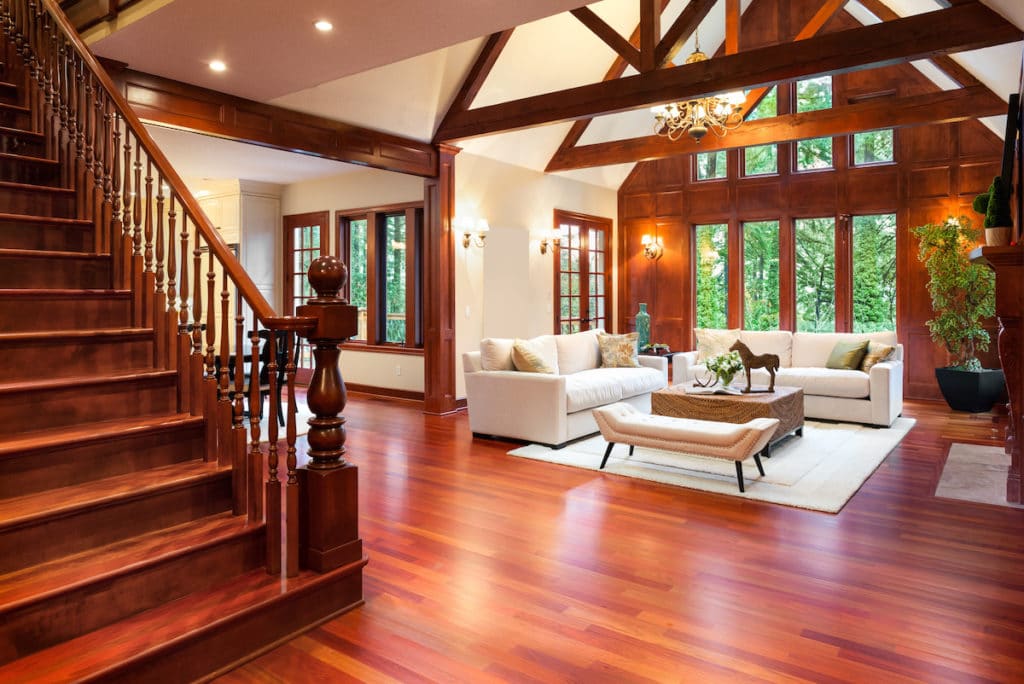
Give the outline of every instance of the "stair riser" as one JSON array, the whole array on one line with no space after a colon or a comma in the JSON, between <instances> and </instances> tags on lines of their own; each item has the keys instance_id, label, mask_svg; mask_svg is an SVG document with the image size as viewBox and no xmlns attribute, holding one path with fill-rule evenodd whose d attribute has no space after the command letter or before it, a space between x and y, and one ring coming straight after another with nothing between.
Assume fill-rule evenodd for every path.
<instances>
[{"instance_id":1,"label":"stair riser","mask_svg":"<svg viewBox=\"0 0 1024 684\"><path fill-rule=\"evenodd\" d=\"M14 455L0 456L0 499L20 496L182 462L202 459L205 451L204 432L200 425L180 427L155 433L148 433L88 443L71 444L42 451L28 451Z\"/></svg>"},{"instance_id":2,"label":"stair riser","mask_svg":"<svg viewBox=\"0 0 1024 684\"><path fill-rule=\"evenodd\" d=\"M0 193L0 212L18 214L48 216L62 218L73 218L75 209L75 199L72 194L58 191L49 192L34 190L25 190L10 188L1 188Z\"/></svg>"},{"instance_id":3,"label":"stair riser","mask_svg":"<svg viewBox=\"0 0 1024 684\"><path fill-rule=\"evenodd\" d=\"M21 289L55 288L60 289L109 289L112 285L111 262L109 257L30 257L0 254L0 288Z\"/></svg>"},{"instance_id":4,"label":"stair riser","mask_svg":"<svg viewBox=\"0 0 1024 684\"><path fill-rule=\"evenodd\" d=\"M0 108L0 125L13 128L30 129L32 125L30 115L22 111L12 110Z\"/></svg>"},{"instance_id":5,"label":"stair riser","mask_svg":"<svg viewBox=\"0 0 1024 684\"><path fill-rule=\"evenodd\" d=\"M222 471L171 490L152 492L139 498L103 506L97 504L62 517L41 519L3 532L4 544L11 552L0 555L0 572L8 572L119 541L135 536L229 510L231 506L231 471Z\"/></svg>"},{"instance_id":6,"label":"stair riser","mask_svg":"<svg viewBox=\"0 0 1024 684\"><path fill-rule=\"evenodd\" d=\"M46 185L55 183L60 180L60 170L59 166L47 163L35 162L30 162L23 160L1 159L0 164L0 180Z\"/></svg>"},{"instance_id":7,"label":"stair riser","mask_svg":"<svg viewBox=\"0 0 1024 684\"><path fill-rule=\"evenodd\" d=\"M163 560L127 573L114 579L107 579L24 607L6 614L0 613L0 639L13 645L2 658L21 657L186 595L191 592L204 590L229 580L234 576L258 568L266 559L264 528L260 527L245 535L228 539L208 548L201 548L183 556Z\"/></svg>"},{"instance_id":8,"label":"stair riser","mask_svg":"<svg viewBox=\"0 0 1024 684\"><path fill-rule=\"evenodd\" d=\"M0 424L9 426L8 435L63 426L81 425L89 422L166 414L176 412L176 380L161 378L157 381L150 379L54 389L22 391L0 394Z\"/></svg>"},{"instance_id":9,"label":"stair riser","mask_svg":"<svg viewBox=\"0 0 1024 684\"><path fill-rule=\"evenodd\" d=\"M32 156L35 157L43 157L46 153L46 145L44 140L34 135L28 135L23 133L7 132L0 132L0 152Z\"/></svg>"},{"instance_id":10,"label":"stair riser","mask_svg":"<svg viewBox=\"0 0 1024 684\"><path fill-rule=\"evenodd\" d=\"M29 341L6 342L0 340L0 357L9 369L5 376L6 380L13 382L39 378L39 368L46 367L50 369L47 376L52 378L86 376L86 375L152 369L154 352L153 336L134 336L128 337L67 338L53 337Z\"/></svg>"},{"instance_id":11,"label":"stair riser","mask_svg":"<svg viewBox=\"0 0 1024 684\"><path fill-rule=\"evenodd\" d=\"M83 252L94 251L94 227L90 225L59 225L40 223L21 223L0 221L0 247L11 249L26 249Z\"/></svg>"},{"instance_id":12,"label":"stair riser","mask_svg":"<svg viewBox=\"0 0 1024 684\"><path fill-rule=\"evenodd\" d=\"M83 295L75 298L35 296L30 297L0 296L0 317L6 332L23 332L73 329L83 327L112 328L129 326L131 321L131 301L126 297L115 295Z\"/></svg>"}]
</instances>

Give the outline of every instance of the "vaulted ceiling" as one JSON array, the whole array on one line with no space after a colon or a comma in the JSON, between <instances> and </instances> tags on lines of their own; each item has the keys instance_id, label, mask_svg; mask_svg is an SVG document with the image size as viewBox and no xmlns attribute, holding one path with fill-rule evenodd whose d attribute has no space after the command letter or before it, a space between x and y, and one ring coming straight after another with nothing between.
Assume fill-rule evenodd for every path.
<instances>
[{"instance_id":1,"label":"vaulted ceiling","mask_svg":"<svg viewBox=\"0 0 1024 684\"><path fill-rule=\"evenodd\" d=\"M229 0L213 3L202 0L154 1L150 10L121 18L119 30L97 29L89 38L96 54L126 63L133 69L292 109L424 141L432 140L489 35L516 26L471 104L474 109L602 81L618 54L568 10L584 5L580 0L432 0L381 0L371 3L339 3L326 0ZM548 167L573 125L569 121L474 137L457 143L469 152L541 171ZM1002 98L1018 90L1023 43L1017 42L951 55L955 65ZM236 176L280 182L341 171L337 164L316 160L287 164L270 151L252 149L245 151ZM210 175L209 164L218 161L218 175L230 172L227 148L196 145L187 133L160 131L158 140L185 175ZM596 117L579 138L579 146L651 135L654 123L646 107ZM929 0L850 0L842 8L863 25L933 11L951 3ZM637 0L603 0L587 5L594 15L626 40L639 28L641 3ZM617 189L633 165L624 162L558 172L585 182ZM725 38L725 0L718 0L698 25L702 51L713 55ZM1024 25L1024 4L1018 0L984 0L984 4L1021 29ZM678 17L698 0L668 0L660 19L661 32L668 32ZM959 87L946 73L927 60L914 63L944 91ZM311 25L319 18L330 18L336 29L329 34L318 34ZM677 64L695 48L692 35L678 49ZM207 67L212 59L224 59L229 70L216 74ZM989 127L1000 133L1003 124L993 119ZM623 71L627 77L638 73L631 65ZM740 0L743 11L755 0Z\"/></svg>"}]
</instances>

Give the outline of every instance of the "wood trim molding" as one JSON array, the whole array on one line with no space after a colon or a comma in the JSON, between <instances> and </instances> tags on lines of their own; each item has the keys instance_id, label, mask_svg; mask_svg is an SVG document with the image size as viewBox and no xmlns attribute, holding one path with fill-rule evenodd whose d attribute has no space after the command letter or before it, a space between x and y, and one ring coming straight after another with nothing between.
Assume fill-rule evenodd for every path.
<instances>
[{"instance_id":1,"label":"wood trim molding","mask_svg":"<svg viewBox=\"0 0 1024 684\"><path fill-rule=\"evenodd\" d=\"M448 124L440 129L436 138L449 141L620 111L668 101L690 99L706 95L801 78L871 68L953 52L978 49L1020 40L1024 32L979 2L881 23L815 36L800 41L763 47L706 61L524 98L454 114ZM714 84L714 90L709 93L707 84Z\"/></svg>"},{"instance_id":2,"label":"wood trim molding","mask_svg":"<svg viewBox=\"0 0 1024 684\"><path fill-rule=\"evenodd\" d=\"M425 177L437 175L437 150L430 144L242 98L134 70L110 69L111 78L137 115L144 121L248 143L391 171Z\"/></svg>"},{"instance_id":3,"label":"wood trim molding","mask_svg":"<svg viewBox=\"0 0 1024 684\"><path fill-rule=\"evenodd\" d=\"M418 391L381 387L376 386L345 382L346 391L350 393L358 393L393 399L407 400L422 403L424 400L424 393Z\"/></svg>"}]
</instances>

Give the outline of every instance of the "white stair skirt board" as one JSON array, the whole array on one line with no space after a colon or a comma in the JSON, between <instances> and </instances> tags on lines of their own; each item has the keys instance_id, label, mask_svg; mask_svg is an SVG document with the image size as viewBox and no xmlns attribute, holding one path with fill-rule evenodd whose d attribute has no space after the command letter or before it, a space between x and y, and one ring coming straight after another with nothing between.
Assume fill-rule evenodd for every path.
<instances>
[{"instance_id":1,"label":"white stair skirt board","mask_svg":"<svg viewBox=\"0 0 1024 684\"><path fill-rule=\"evenodd\" d=\"M759 476L752 458L742 463L747 492L738 492L734 462L723 459L667 452L638 446L629 457L629 446L617 443L604 470L599 472L649 480L676 486L832 513L838 512L911 429L915 423L914 419L898 418L891 428L881 429L855 424L806 421L802 437L789 436L773 446L770 459L761 458L766 476ZM533 444L510 451L510 455L598 471L607 442L598 435L557 450Z\"/></svg>"},{"instance_id":2,"label":"white stair skirt board","mask_svg":"<svg viewBox=\"0 0 1024 684\"><path fill-rule=\"evenodd\" d=\"M935 493L936 497L969 501L1024 509L1024 505L1006 501L1007 475L1011 459L1002 446L987 446L957 443L952 443Z\"/></svg>"}]
</instances>

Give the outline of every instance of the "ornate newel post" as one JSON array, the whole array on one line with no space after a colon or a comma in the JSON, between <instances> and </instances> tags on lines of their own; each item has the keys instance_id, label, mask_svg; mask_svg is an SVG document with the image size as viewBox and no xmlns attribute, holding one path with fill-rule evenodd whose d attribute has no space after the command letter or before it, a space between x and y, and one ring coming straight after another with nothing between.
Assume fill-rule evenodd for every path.
<instances>
[{"instance_id":1,"label":"ornate newel post","mask_svg":"<svg viewBox=\"0 0 1024 684\"><path fill-rule=\"evenodd\" d=\"M346 392L339 368L340 344L357 333L357 308L338 296L347 279L347 267L334 256L322 256L312 263L308 272L309 281L318 295L296 310L299 317L316 317L318 324L307 336L314 350L315 369L307 394L308 406L315 417L309 420L309 463L298 471L300 491L300 558L304 567L323 572L360 560L362 556L361 540L358 535L358 491L357 468L344 460L345 420L341 413L346 404Z\"/></svg>"}]
</instances>

